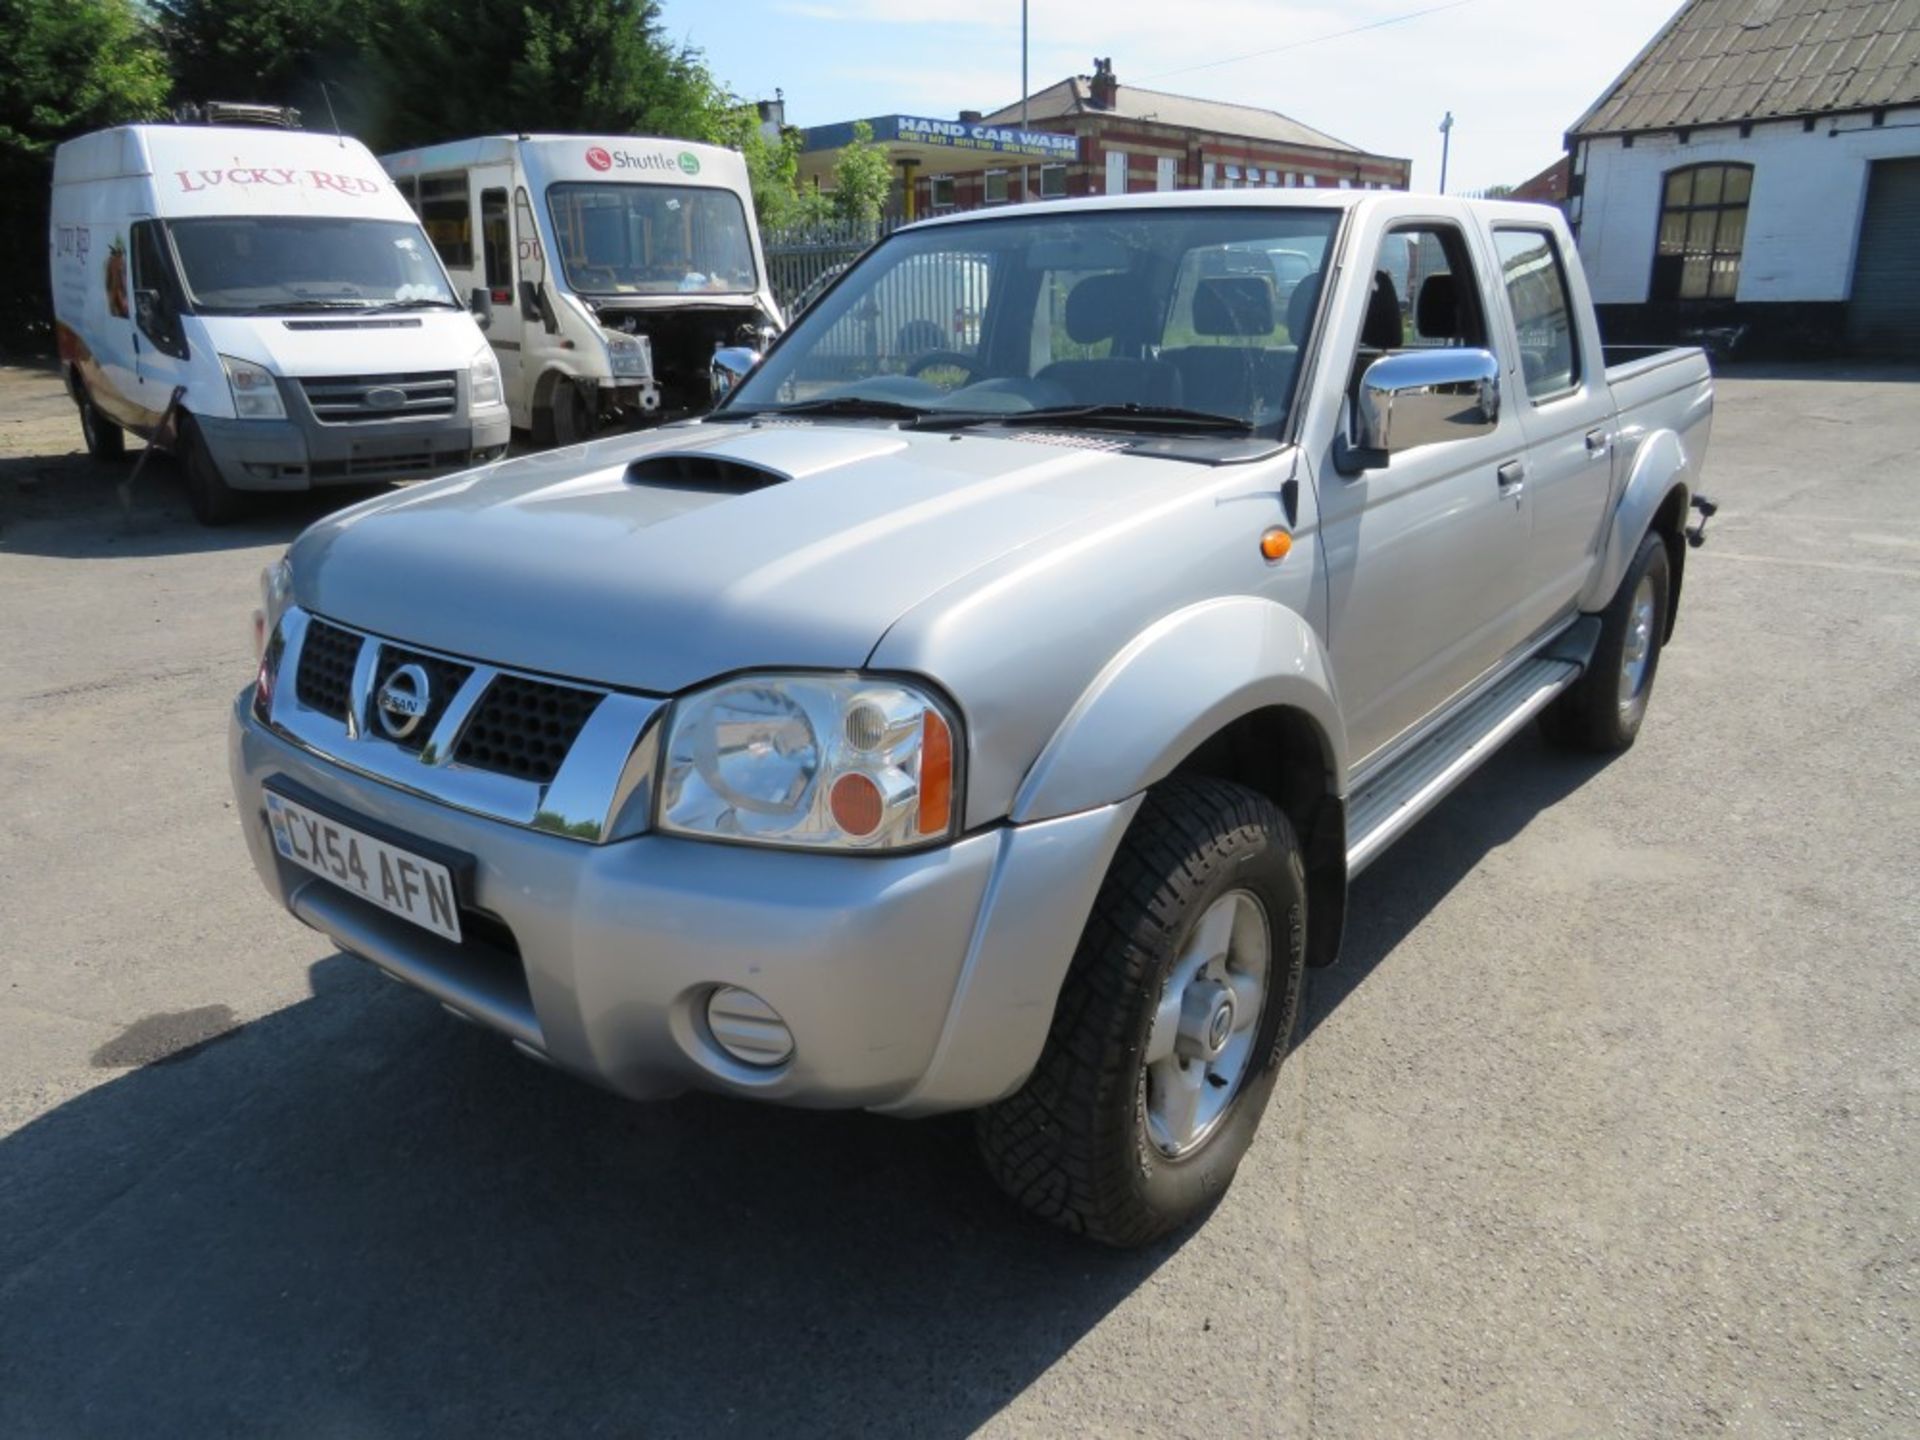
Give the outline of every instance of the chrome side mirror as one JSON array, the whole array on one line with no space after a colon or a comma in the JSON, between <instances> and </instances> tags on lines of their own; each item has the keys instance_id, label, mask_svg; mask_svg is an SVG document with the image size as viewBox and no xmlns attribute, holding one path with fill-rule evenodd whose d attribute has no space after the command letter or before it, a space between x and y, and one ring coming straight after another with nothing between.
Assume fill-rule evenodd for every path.
<instances>
[{"instance_id":1,"label":"chrome side mirror","mask_svg":"<svg viewBox=\"0 0 1920 1440\"><path fill-rule=\"evenodd\" d=\"M1500 409L1500 366L1492 352L1476 348L1442 348L1391 353L1373 362L1362 377L1349 436L1343 434L1336 458L1338 469L1348 474L1385 466L1392 455L1423 446L1488 434L1497 426Z\"/></svg>"},{"instance_id":2,"label":"chrome side mirror","mask_svg":"<svg viewBox=\"0 0 1920 1440\"><path fill-rule=\"evenodd\" d=\"M733 390L738 383L760 362L760 351L741 346L724 346L716 349L711 357L709 374L711 398L716 404Z\"/></svg>"}]
</instances>

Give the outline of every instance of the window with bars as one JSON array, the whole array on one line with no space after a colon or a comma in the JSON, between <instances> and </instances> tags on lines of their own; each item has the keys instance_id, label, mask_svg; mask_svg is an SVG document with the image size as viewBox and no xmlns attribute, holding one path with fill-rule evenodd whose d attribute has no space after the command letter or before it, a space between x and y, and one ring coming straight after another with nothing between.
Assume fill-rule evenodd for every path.
<instances>
[{"instance_id":1,"label":"window with bars","mask_svg":"<svg viewBox=\"0 0 1920 1440\"><path fill-rule=\"evenodd\" d=\"M1653 300L1734 299L1737 293L1752 177L1751 165L1713 162L1669 171L1665 176L1651 288Z\"/></svg>"}]
</instances>

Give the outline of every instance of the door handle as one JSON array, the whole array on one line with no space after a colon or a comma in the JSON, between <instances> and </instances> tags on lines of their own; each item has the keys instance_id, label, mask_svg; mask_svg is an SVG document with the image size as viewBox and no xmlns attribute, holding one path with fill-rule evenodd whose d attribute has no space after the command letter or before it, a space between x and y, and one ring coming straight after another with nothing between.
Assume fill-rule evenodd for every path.
<instances>
[{"instance_id":1,"label":"door handle","mask_svg":"<svg viewBox=\"0 0 1920 1440\"><path fill-rule=\"evenodd\" d=\"M1585 440L1587 450L1591 458L1599 458L1607 454L1610 444L1610 436L1603 430L1595 430L1587 433Z\"/></svg>"},{"instance_id":2,"label":"door handle","mask_svg":"<svg viewBox=\"0 0 1920 1440\"><path fill-rule=\"evenodd\" d=\"M1525 465L1523 461L1513 460L1499 466L1496 475L1500 492L1503 498L1518 498L1524 488Z\"/></svg>"}]
</instances>

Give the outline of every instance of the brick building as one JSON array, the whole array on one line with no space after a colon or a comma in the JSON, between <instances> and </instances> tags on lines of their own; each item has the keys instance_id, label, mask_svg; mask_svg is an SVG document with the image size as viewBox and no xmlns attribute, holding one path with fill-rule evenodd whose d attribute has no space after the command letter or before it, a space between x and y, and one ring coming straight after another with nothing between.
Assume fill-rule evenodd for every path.
<instances>
[{"instance_id":1,"label":"brick building","mask_svg":"<svg viewBox=\"0 0 1920 1440\"><path fill-rule=\"evenodd\" d=\"M987 115L966 110L954 121L896 114L868 120L895 167L897 208L907 218L1031 199L1183 189L1313 187L1406 189L1411 161L1372 154L1275 111L1121 85L1107 60L1096 60L1093 75L1067 78L1028 97L1024 128L1018 103ZM830 189L834 159L853 134L853 121L805 131L800 175Z\"/></svg>"}]
</instances>

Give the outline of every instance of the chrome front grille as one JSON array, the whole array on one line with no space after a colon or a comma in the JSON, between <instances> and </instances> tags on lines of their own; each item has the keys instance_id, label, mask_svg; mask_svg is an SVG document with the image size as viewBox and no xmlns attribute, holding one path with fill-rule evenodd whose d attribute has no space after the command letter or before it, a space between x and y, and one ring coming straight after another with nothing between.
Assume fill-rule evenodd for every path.
<instances>
[{"instance_id":1,"label":"chrome front grille","mask_svg":"<svg viewBox=\"0 0 1920 1440\"><path fill-rule=\"evenodd\" d=\"M554 778L583 727L603 698L601 692L503 674L488 687L459 741L453 756L457 762L545 783Z\"/></svg>"},{"instance_id":2,"label":"chrome front grille","mask_svg":"<svg viewBox=\"0 0 1920 1440\"><path fill-rule=\"evenodd\" d=\"M361 636L322 621L314 621L308 626L298 665L296 684L300 701L316 711L344 723L347 719L353 674L361 643Z\"/></svg>"},{"instance_id":3,"label":"chrome front grille","mask_svg":"<svg viewBox=\"0 0 1920 1440\"><path fill-rule=\"evenodd\" d=\"M662 700L510 670L362 632L293 608L281 621L282 650L270 721L272 728L304 749L355 771L479 815L592 842L638 833L648 824L654 763L653 721L663 708ZM397 680L395 697L419 699L418 721L408 728L404 709L382 721L381 690L408 665L419 671Z\"/></svg>"},{"instance_id":4,"label":"chrome front grille","mask_svg":"<svg viewBox=\"0 0 1920 1440\"><path fill-rule=\"evenodd\" d=\"M458 403L457 375L453 372L416 373L304 378L300 381L311 409L322 423L347 424L441 417L454 414Z\"/></svg>"}]
</instances>

